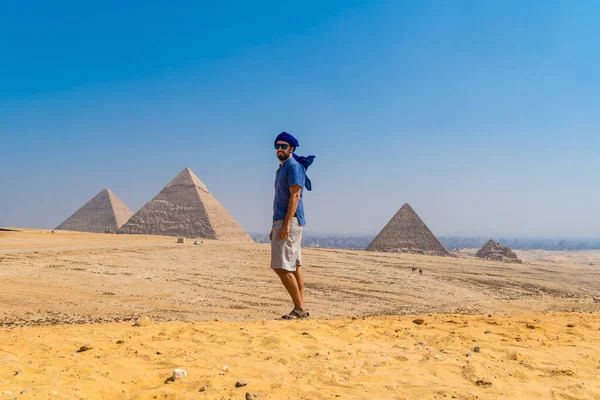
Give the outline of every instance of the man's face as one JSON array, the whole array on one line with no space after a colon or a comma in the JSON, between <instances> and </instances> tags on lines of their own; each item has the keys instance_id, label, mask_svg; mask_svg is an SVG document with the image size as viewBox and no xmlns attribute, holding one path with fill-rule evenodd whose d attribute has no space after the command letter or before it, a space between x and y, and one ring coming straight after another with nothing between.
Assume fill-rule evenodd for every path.
<instances>
[{"instance_id":1,"label":"man's face","mask_svg":"<svg viewBox=\"0 0 600 400\"><path fill-rule=\"evenodd\" d=\"M287 143L288 142L281 141L277 141L275 145L275 146L277 157L280 161L287 160L293 152L294 148Z\"/></svg>"}]
</instances>

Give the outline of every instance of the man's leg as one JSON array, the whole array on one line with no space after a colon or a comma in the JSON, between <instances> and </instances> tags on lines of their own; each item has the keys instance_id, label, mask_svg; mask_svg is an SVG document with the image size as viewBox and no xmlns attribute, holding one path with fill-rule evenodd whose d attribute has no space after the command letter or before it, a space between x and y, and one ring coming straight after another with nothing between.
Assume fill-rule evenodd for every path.
<instances>
[{"instance_id":1,"label":"man's leg","mask_svg":"<svg viewBox=\"0 0 600 400\"><path fill-rule=\"evenodd\" d=\"M293 273L296 280L300 295L300 300L301 298L302 303L304 303L304 282L303 277L300 266L297 266L295 273L294 271Z\"/></svg>"},{"instance_id":2,"label":"man's leg","mask_svg":"<svg viewBox=\"0 0 600 400\"><path fill-rule=\"evenodd\" d=\"M290 295L294 303L294 307L300 310L304 310L303 298L296 277L295 273L280 268L274 270L278 275L281 281Z\"/></svg>"}]
</instances>

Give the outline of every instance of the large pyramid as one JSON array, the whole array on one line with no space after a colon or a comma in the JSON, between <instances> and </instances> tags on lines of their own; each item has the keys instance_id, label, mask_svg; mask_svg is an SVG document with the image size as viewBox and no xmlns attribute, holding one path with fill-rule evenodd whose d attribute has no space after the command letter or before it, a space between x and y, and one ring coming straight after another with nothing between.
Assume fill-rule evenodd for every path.
<instances>
[{"instance_id":1,"label":"large pyramid","mask_svg":"<svg viewBox=\"0 0 600 400\"><path fill-rule=\"evenodd\" d=\"M109 189L104 189L85 204L66 220L55 229L60 230L65 230L102 233L108 230L116 232L133 214L127 206Z\"/></svg>"},{"instance_id":2,"label":"large pyramid","mask_svg":"<svg viewBox=\"0 0 600 400\"><path fill-rule=\"evenodd\" d=\"M156 197L142 207L120 230L124 233L176 236L251 242L253 241L248 234L216 199L210 193L206 187L189 168L185 168L174 179L170 181Z\"/></svg>"},{"instance_id":3,"label":"large pyramid","mask_svg":"<svg viewBox=\"0 0 600 400\"><path fill-rule=\"evenodd\" d=\"M370 251L395 252L402 252L426 254L431 255L448 256L449 252L439 241L407 202L400 209L375 238L365 250Z\"/></svg>"}]
</instances>

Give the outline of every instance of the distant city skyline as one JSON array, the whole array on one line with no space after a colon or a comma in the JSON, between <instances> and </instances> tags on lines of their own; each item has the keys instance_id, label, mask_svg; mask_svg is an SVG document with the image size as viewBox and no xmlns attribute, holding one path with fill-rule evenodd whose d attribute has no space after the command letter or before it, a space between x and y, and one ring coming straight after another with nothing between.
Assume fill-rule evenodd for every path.
<instances>
[{"instance_id":1,"label":"distant city skyline","mask_svg":"<svg viewBox=\"0 0 600 400\"><path fill-rule=\"evenodd\" d=\"M299 154L318 156L309 172L314 191L304 194L309 234L376 235L406 201L437 236L597 238L600 234L600 94L599 2L587 1L428 2L335 0L326 2L235 2L235 6L205 2L171 5L150 0L141 6L119 2L85 3L70 1L2 4L0 15L0 226L53 229L104 188L110 188L134 213L150 200L182 169L189 166L248 233L268 232L272 215L273 183L277 163L271 142L282 129L291 132L300 140Z\"/></svg>"}]
</instances>

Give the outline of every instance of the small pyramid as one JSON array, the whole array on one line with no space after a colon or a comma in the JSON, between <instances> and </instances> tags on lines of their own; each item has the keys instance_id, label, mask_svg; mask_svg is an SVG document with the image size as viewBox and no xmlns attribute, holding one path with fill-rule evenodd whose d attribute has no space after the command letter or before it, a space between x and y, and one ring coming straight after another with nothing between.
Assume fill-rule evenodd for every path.
<instances>
[{"instance_id":1,"label":"small pyramid","mask_svg":"<svg viewBox=\"0 0 600 400\"><path fill-rule=\"evenodd\" d=\"M476 253L476 257L481 258L492 260L517 263L523 263L512 250L511 248L502 245L495 241L491 239Z\"/></svg>"},{"instance_id":2,"label":"small pyramid","mask_svg":"<svg viewBox=\"0 0 600 400\"><path fill-rule=\"evenodd\" d=\"M253 242L250 236L212 195L201 181L189 168L185 168L163 188L159 194L141 208L120 230L124 233L174 236L192 238L201 238L238 241Z\"/></svg>"},{"instance_id":3,"label":"small pyramid","mask_svg":"<svg viewBox=\"0 0 600 400\"><path fill-rule=\"evenodd\" d=\"M370 251L393 252L402 252L444 256L448 256L450 253L439 241L407 202L400 209L375 238L365 250Z\"/></svg>"},{"instance_id":4,"label":"small pyramid","mask_svg":"<svg viewBox=\"0 0 600 400\"><path fill-rule=\"evenodd\" d=\"M109 189L104 189L85 204L66 220L55 229L60 230L103 233L108 230L116 233L119 229L133 214L127 206Z\"/></svg>"}]
</instances>

